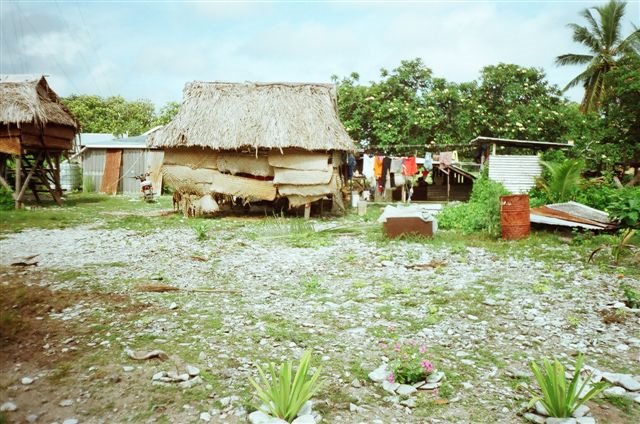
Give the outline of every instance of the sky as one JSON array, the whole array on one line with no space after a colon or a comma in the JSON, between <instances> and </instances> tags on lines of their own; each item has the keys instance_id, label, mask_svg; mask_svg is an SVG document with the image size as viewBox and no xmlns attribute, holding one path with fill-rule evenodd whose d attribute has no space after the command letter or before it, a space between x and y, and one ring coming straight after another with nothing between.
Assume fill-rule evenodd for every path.
<instances>
[{"instance_id":1,"label":"sky","mask_svg":"<svg viewBox=\"0 0 640 424\"><path fill-rule=\"evenodd\" d=\"M602 3L597 1L252 1L163 1L159 0L121 1L14 1L0 0L0 74L45 74L55 92L62 96L74 94L120 95L129 100L150 99L158 108L169 101L181 101L184 84L193 80L240 82L250 81L331 82L332 74L341 78L357 71L363 83L380 80L380 68L394 69L404 60L419 58L438 76L457 82L476 80L484 66L508 63L543 69L551 83L562 87L581 71L579 67L558 67L553 64L555 56L566 53L586 53L582 47L572 41L571 22L582 24L581 10ZM640 26L640 0L628 1L623 34L630 34L632 23ZM584 92L578 87L565 93L570 99L579 101Z\"/></svg>"}]
</instances>

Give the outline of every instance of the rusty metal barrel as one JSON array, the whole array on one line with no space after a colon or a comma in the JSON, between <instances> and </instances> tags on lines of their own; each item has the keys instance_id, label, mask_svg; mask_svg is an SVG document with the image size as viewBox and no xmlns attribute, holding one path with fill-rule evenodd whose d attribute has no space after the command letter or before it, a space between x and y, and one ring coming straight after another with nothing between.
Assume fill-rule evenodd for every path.
<instances>
[{"instance_id":1,"label":"rusty metal barrel","mask_svg":"<svg viewBox=\"0 0 640 424\"><path fill-rule=\"evenodd\" d=\"M502 238L506 240L516 240L527 237L530 232L530 219L529 196L525 194L500 196L501 231Z\"/></svg>"}]
</instances>

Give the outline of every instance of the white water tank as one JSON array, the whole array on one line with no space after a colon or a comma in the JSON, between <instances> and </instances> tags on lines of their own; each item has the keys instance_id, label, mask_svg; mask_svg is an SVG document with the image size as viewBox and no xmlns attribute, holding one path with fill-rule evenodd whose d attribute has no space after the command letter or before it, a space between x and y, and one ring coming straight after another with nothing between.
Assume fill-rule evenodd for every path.
<instances>
[{"instance_id":1,"label":"white water tank","mask_svg":"<svg viewBox=\"0 0 640 424\"><path fill-rule=\"evenodd\" d=\"M69 191L79 190L82 186L82 170L79 164L67 161L65 161L60 163L60 182L62 190Z\"/></svg>"}]
</instances>

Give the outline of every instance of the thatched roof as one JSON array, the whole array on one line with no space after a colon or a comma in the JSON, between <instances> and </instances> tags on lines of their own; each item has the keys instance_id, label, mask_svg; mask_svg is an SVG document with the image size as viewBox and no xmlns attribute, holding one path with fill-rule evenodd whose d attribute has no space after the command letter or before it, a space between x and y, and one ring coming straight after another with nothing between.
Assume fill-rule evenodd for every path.
<instances>
[{"instance_id":1,"label":"thatched roof","mask_svg":"<svg viewBox=\"0 0 640 424\"><path fill-rule=\"evenodd\" d=\"M338 118L335 86L327 84L285 83L244 83L192 82L185 85L183 102L176 117L164 128L149 136L148 143L154 147L171 147L194 146L207 147L217 150L231 150L245 147L258 148L279 148L295 147L307 150L354 150L355 146Z\"/></svg>"},{"instance_id":2,"label":"thatched roof","mask_svg":"<svg viewBox=\"0 0 640 424\"><path fill-rule=\"evenodd\" d=\"M44 76L8 75L0 75L0 124L13 124L17 125L31 123L41 126L50 123L78 128L77 121L67 108L60 101L57 95L49 86Z\"/></svg>"}]
</instances>

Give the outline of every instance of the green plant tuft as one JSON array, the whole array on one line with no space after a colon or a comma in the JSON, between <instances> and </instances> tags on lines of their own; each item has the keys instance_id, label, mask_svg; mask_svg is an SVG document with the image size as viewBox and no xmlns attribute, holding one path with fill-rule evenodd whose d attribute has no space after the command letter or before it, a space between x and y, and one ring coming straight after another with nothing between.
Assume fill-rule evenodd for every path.
<instances>
[{"instance_id":1,"label":"green plant tuft","mask_svg":"<svg viewBox=\"0 0 640 424\"><path fill-rule=\"evenodd\" d=\"M207 225L203 224L198 224L193 227L194 231L195 231L197 240L200 241L204 241L208 239L209 237L208 233L209 229Z\"/></svg>"},{"instance_id":2,"label":"green plant tuft","mask_svg":"<svg viewBox=\"0 0 640 424\"><path fill-rule=\"evenodd\" d=\"M311 359L311 351L305 351L301 358L294 376L292 361L287 361L278 368L271 362L266 370L257 365L259 376L259 383L250 377L250 382L256 390L258 396L272 416L291 422L295 419L302 406L317 392L323 383L320 379L321 368L317 369L313 375L309 376L309 371ZM266 374L270 375L269 379Z\"/></svg>"},{"instance_id":3,"label":"green plant tuft","mask_svg":"<svg viewBox=\"0 0 640 424\"><path fill-rule=\"evenodd\" d=\"M544 358L541 365L532 360L530 367L541 390L542 396L530 389L530 391L534 396L529 403L529 407L533 406L537 401L540 401L551 417L556 417L560 418L571 417L576 408L585 403L608 387L608 383L604 382L592 383L591 388L588 392L583 394L584 390L591 379L591 374L583 382L580 375L585 360L580 355L575 364L575 368L572 379L568 382L565 373L565 367L556 359L552 362Z\"/></svg>"},{"instance_id":4,"label":"green plant tuft","mask_svg":"<svg viewBox=\"0 0 640 424\"><path fill-rule=\"evenodd\" d=\"M640 308L640 290L635 289L627 284L622 286L623 293L625 297L624 303L630 308L635 309Z\"/></svg>"},{"instance_id":5,"label":"green plant tuft","mask_svg":"<svg viewBox=\"0 0 640 424\"><path fill-rule=\"evenodd\" d=\"M581 178L581 173L585 165L584 161L577 159L567 159L561 162L551 162L541 161L541 164L545 167L547 171L542 178L539 178L537 182L539 187L546 196L547 200L551 203L559 203L574 200L580 188Z\"/></svg>"}]
</instances>

